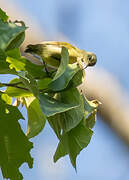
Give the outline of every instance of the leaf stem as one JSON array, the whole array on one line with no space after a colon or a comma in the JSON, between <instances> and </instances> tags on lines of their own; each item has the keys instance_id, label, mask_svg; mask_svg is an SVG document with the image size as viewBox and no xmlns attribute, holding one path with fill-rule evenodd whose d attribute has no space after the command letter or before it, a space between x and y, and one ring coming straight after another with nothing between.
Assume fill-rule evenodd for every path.
<instances>
[{"instance_id":1,"label":"leaf stem","mask_svg":"<svg viewBox=\"0 0 129 180\"><path fill-rule=\"evenodd\" d=\"M12 83L9 84L13 86L20 84L22 84L21 80L20 82Z\"/></svg>"},{"instance_id":2,"label":"leaf stem","mask_svg":"<svg viewBox=\"0 0 129 180\"><path fill-rule=\"evenodd\" d=\"M23 82L18 82L16 83L9 83L11 84L5 83L0 83L1 85L5 86L18 88L23 90L27 90L28 92L28 89L17 85L22 83Z\"/></svg>"}]
</instances>

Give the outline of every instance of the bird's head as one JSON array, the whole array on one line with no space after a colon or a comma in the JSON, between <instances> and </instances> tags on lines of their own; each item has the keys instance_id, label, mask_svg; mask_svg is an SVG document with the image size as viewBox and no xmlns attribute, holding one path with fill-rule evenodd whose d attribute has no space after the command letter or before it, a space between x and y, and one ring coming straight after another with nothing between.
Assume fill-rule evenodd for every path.
<instances>
[{"instance_id":1,"label":"bird's head","mask_svg":"<svg viewBox=\"0 0 129 180\"><path fill-rule=\"evenodd\" d=\"M31 44L27 46L25 50L25 53L35 54L40 56L42 53L42 49L41 44L31 45Z\"/></svg>"},{"instance_id":2,"label":"bird's head","mask_svg":"<svg viewBox=\"0 0 129 180\"><path fill-rule=\"evenodd\" d=\"M86 67L89 66L94 66L95 65L97 61L97 57L94 53L90 52L85 52L87 51L82 50L84 60L83 58L84 62L85 60Z\"/></svg>"}]
</instances>

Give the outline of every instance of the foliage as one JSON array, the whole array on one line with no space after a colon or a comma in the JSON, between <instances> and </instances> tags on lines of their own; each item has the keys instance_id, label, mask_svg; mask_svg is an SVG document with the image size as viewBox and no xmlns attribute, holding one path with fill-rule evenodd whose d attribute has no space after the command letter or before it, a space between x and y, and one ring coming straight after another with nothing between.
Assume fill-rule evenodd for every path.
<instances>
[{"instance_id":1,"label":"foliage","mask_svg":"<svg viewBox=\"0 0 129 180\"><path fill-rule=\"evenodd\" d=\"M96 120L96 110L98 105L98 101L89 101L78 91L77 87L83 82L84 76L84 71L78 65L78 63L69 64L69 54L67 48L63 47L61 54L61 62L58 69L50 69L48 74L45 70L43 65L38 65L34 64L20 54L20 46L24 40L25 36L25 31L27 28L23 22L11 22L5 12L0 9L0 74L12 74L17 76L8 83L0 82L0 88L7 87L6 90L0 90L0 165L2 172L4 178L8 178L11 180L22 180L23 176L19 171L19 167L26 161L31 169L34 161L29 153L33 146L29 139L39 134L44 127L47 120L60 141L54 156L54 163L63 156L68 155L73 166L76 170L76 158L80 151L88 145L91 139L93 132L91 129L94 125ZM28 127L25 135L18 121L19 120L24 118L18 109L19 103L26 107L28 116ZM15 103L12 105L12 99L15 98Z\"/></svg>"}]
</instances>

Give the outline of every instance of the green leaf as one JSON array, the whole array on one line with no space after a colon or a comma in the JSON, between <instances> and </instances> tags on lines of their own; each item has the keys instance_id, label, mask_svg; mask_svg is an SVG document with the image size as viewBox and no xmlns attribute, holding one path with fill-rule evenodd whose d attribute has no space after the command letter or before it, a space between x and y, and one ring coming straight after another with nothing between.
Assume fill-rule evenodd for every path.
<instances>
[{"instance_id":1,"label":"green leaf","mask_svg":"<svg viewBox=\"0 0 129 180\"><path fill-rule=\"evenodd\" d=\"M69 62L69 54L67 48L63 47L62 46L61 57L61 62L59 67L52 81L55 81L56 80L64 73Z\"/></svg>"},{"instance_id":2,"label":"green leaf","mask_svg":"<svg viewBox=\"0 0 129 180\"><path fill-rule=\"evenodd\" d=\"M84 122L85 122L85 126L87 126L87 127L92 129L94 126L96 122L96 110L95 110L87 117L89 118L86 118Z\"/></svg>"},{"instance_id":3,"label":"green leaf","mask_svg":"<svg viewBox=\"0 0 129 180\"><path fill-rule=\"evenodd\" d=\"M83 95L84 105L85 111L85 115L87 115L92 112L96 109L97 109L98 105L101 104L98 100L94 100L90 101L85 97Z\"/></svg>"},{"instance_id":4,"label":"green leaf","mask_svg":"<svg viewBox=\"0 0 129 180\"><path fill-rule=\"evenodd\" d=\"M42 110L43 113L48 117L52 116L59 113L67 111L74 108L78 107L78 104L74 104L70 103L72 104L63 103L59 101L58 101L55 99L45 94L39 94L39 98L40 106Z\"/></svg>"},{"instance_id":5,"label":"green leaf","mask_svg":"<svg viewBox=\"0 0 129 180\"><path fill-rule=\"evenodd\" d=\"M11 105L12 103L12 97L11 97L4 93L4 94L1 95L2 101L3 99L6 103L7 104Z\"/></svg>"},{"instance_id":6,"label":"green leaf","mask_svg":"<svg viewBox=\"0 0 129 180\"><path fill-rule=\"evenodd\" d=\"M17 71L25 70L25 66L24 62L18 60L14 58L8 57L7 56L6 60L10 65L9 64L10 69L14 69L13 68Z\"/></svg>"},{"instance_id":7,"label":"green leaf","mask_svg":"<svg viewBox=\"0 0 129 180\"><path fill-rule=\"evenodd\" d=\"M25 64L25 70L29 73L34 77L37 79L41 79L46 77L46 75L47 77L46 72L43 71L43 67L45 67L40 65L34 64L28 60L24 58Z\"/></svg>"},{"instance_id":8,"label":"green leaf","mask_svg":"<svg viewBox=\"0 0 129 180\"><path fill-rule=\"evenodd\" d=\"M29 89L31 93L33 93L35 97L37 97L39 93L38 88L37 82L36 81L33 77L32 75L25 71L26 72L21 71L23 72L19 72L18 74L21 80L25 86Z\"/></svg>"},{"instance_id":9,"label":"green leaf","mask_svg":"<svg viewBox=\"0 0 129 180\"><path fill-rule=\"evenodd\" d=\"M25 38L25 32L24 31L22 32L16 36L16 38L11 41L6 50L9 50L20 47L20 46L23 42ZM23 27L24 27L24 26L23 25Z\"/></svg>"},{"instance_id":10,"label":"green leaf","mask_svg":"<svg viewBox=\"0 0 129 180\"><path fill-rule=\"evenodd\" d=\"M73 77L70 82L70 87L74 87L73 88L78 86L83 83L85 76L85 71L83 70L79 70Z\"/></svg>"},{"instance_id":11,"label":"green leaf","mask_svg":"<svg viewBox=\"0 0 129 180\"><path fill-rule=\"evenodd\" d=\"M81 124L79 124L79 125L70 131L66 133L65 132L61 138L56 151L54 157L54 162L55 162L60 158L63 156L66 156L64 155L69 154L70 159L72 164L75 169L76 169L76 158L77 156L83 148L87 147L87 146L89 143L91 139L92 134L93 134L92 130L90 130L90 129L86 127Z\"/></svg>"},{"instance_id":12,"label":"green leaf","mask_svg":"<svg viewBox=\"0 0 129 180\"><path fill-rule=\"evenodd\" d=\"M69 133L70 132L63 134L61 138L60 137L60 141L58 145L55 153L53 159L54 162L57 162L61 157L65 157L64 156L69 154L69 152L68 147L70 142L69 141L68 135Z\"/></svg>"},{"instance_id":13,"label":"green leaf","mask_svg":"<svg viewBox=\"0 0 129 180\"><path fill-rule=\"evenodd\" d=\"M6 61L6 56L5 52L1 49L0 50L0 74L15 74L16 73L15 70L11 70L9 67L9 65Z\"/></svg>"},{"instance_id":14,"label":"green leaf","mask_svg":"<svg viewBox=\"0 0 129 180\"><path fill-rule=\"evenodd\" d=\"M7 65L6 60L6 56L5 52L1 49L0 50L0 61L2 62L6 61L5 62Z\"/></svg>"},{"instance_id":15,"label":"green leaf","mask_svg":"<svg viewBox=\"0 0 129 180\"><path fill-rule=\"evenodd\" d=\"M30 73L33 77L40 78L44 78L46 75L45 71L44 73L43 70L43 66L39 65L37 65L31 62L27 59L21 56L20 52L18 48L17 48L10 50L6 52L7 58L6 60L10 65L11 70L13 68L18 71L26 71Z\"/></svg>"},{"instance_id":16,"label":"green leaf","mask_svg":"<svg viewBox=\"0 0 129 180\"><path fill-rule=\"evenodd\" d=\"M46 121L46 118L44 114L42 113L38 99L37 99L33 96L29 97L25 97L24 100L25 98L26 109L27 107L28 121L28 126L27 133L26 133L28 138L31 138L35 136L40 133L43 129L45 125Z\"/></svg>"},{"instance_id":17,"label":"green leaf","mask_svg":"<svg viewBox=\"0 0 129 180\"><path fill-rule=\"evenodd\" d=\"M87 127L92 129L94 126L96 122L96 118L97 108L99 104L101 104L98 100L94 100L90 101L87 100L86 97L83 96L84 104L85 112L83 120L83 124Z\"/></svg>"},{"instance_id":18,"label":"green leaf","mask_svg":"<svg viewBox=\"0 0 129 180\"><path fill-rule=\"evenodd\" d=\"M8 18L9 18L4 11L0 8L0 18L2 21L7 22Z\"/></svg>"},{"instance_id":19,"label":"green leaf","mask_svg":"<svg viewBox=\"0 0 129 180\"><path fill-rule=\"evenodd\" d=\"M83 99L79 92L76 88L73 88L66 91L62 91L64 92L60 93L61 95L61 100L63 103L70 104L78 104L79 106L75 108L65 112L61 114L60 118L60 122L61 128L65 131L69 131L73 128L77 126L81 121L84 115L84 104Z\"/></svg>"},{"instance_id":20,"label":"green leaf","mask_svg":"<svg viewBox=\"0 0 129 180\"><path fill-rule=\"evenodd\" d=\"M70 81L73 77L80 69L80 68L77 63L73 63L75 64L68 64L64 73L55 80L51 82L50 87L53 91L60 91L66 88L68 85Z\"/></svg>"},{"instance_id":21,"label":"green leaf","mask_svg":"<svg viewBox=\"0 0 129 180\"><path fill-rule=\"evenodd\" d=\"M20 51L19 48L17 48L10 50L6 51L6 55L12 58L18 59L18 61L21 57Z\"/></svg>"},{"instance_id":22,"label":"green leaf","mask_svg":"<svg viewBox=\"0 0 129 180\"><path fill-rule=\"evenodd\" d=\"M2 100L0 98L0 165L2 173L4 178L14 180L22 180L23 178L22 174L20 173L19 168L22 164L26 162L29 166L31 168L32 168L33 160L30 154L30 151L33 146L31 142L29 142L27 138L23 132L18 122L19 119L23 119L23 117L17 107L12 106L7 104Z\"/></svg>"},{"instance_id":23,"label":"green leaf","mask_svg":"<svg viewBox=\"0 0 129 180\"><path fill-rule=\"evenodd\" d=\"M42 79L37 81L38 89L41 90L49 88L49 84L51 83L52 79L50 78L44 78Z\"/></svg>"},{"instance_id":24,"label":"green leaf","mask_svg":"<svg viewBox=\"0 0 129 180\"><path fill-rule=\"evenodd\" d=\"M25 71L25 64L21 57L20 52L18 48L16 48L11 50L10 50L6 52L7 57L6 60L10 65L10 67L9 65L10 69L14 69L13 68L17 71L23 71L21 70Z\"/></svg>"},{"instance_id":25,"label":"green leaf","mask_svg":"<svg viewBox=\"0 0 129 180\"><path fill-rule=\"evenodd\" d=\"M12 87L7 87L6 91L5 92L8 96L15 97L21 97L28 96L32 96L32 91L31 93L28 89L28 91L23 89ZM17 83L21 82L21 80L17 78L15 78L11 80L10 83L10 84ZM16 86L18 86L24 88L26 88L24 84L22 83Z\"/></svg>"},{"instance_id":26,"label":"green leaf","mask_svg":"<svg viewBox=\"0 0 129 180\"><path fill-rule=\"evenodd\" d=\"M64 91L56 96L56 99L59 100L64 103L71 104L78 104L79 106L75 108L64 112L59 114L57 114L48 118L48 121L50 125L56 134L59 139L61 135L61 130L63 130L65 132L69 131L73 128L77 126L83 118L84 116L84 104L82 96L81 96L76 88L72 89L70 89L66 91Z\"/></svg>"},{"instance_id":27,"label":"green leaf","mask_svg":"<svg viewBox=\"0 0 129 180\"><path fill-rule=\"evenodd\" d=\"M61 124L60 126L61 113L59 113L53 116L48 117L48 121L51 127L54 131L59 139L60 139L61 135Z\"/></svg>"},{"instance_id":28,"label":"green leaf","mask_svg":"<svg viewBox=\"0 0 129 180\"><path fill-rule=\"evenodd\" d=\"M24 32L26 29L27 28L23 25L19 26L14 23L10 22L5 22L4 24L4 22L0 20L0 49L5 50L7 50L19 47L22 42L23 42L24 38Z\"/></svg>"}]
</instances>

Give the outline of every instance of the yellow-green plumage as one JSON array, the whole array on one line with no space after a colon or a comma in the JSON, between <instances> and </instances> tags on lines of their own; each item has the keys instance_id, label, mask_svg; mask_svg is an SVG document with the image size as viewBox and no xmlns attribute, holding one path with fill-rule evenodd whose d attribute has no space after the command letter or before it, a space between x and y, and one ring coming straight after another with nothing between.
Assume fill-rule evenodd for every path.
<instances>
[{"instance_id":1,"label":"yellow-green plumage","mask_svg":"<svg viewBox=\"0 0 129 180\"><path fill-rule=\"evenodd\" d=\"M69 53L69 63L71 64L77 62L80 64L81 62L85 64L85 66L91 66L95 65L97 60L96 55L90 52L85 51L75 47L70 44L65 42L51 41L45 41L39 44L33 45L28 45L25 51L25 52L36 55L40 56L43 60L45 62L49 65L56 67L58 67L60 63L61 57L61 51L63 46L67 48Z\"/></svg>"}]
</instances>

